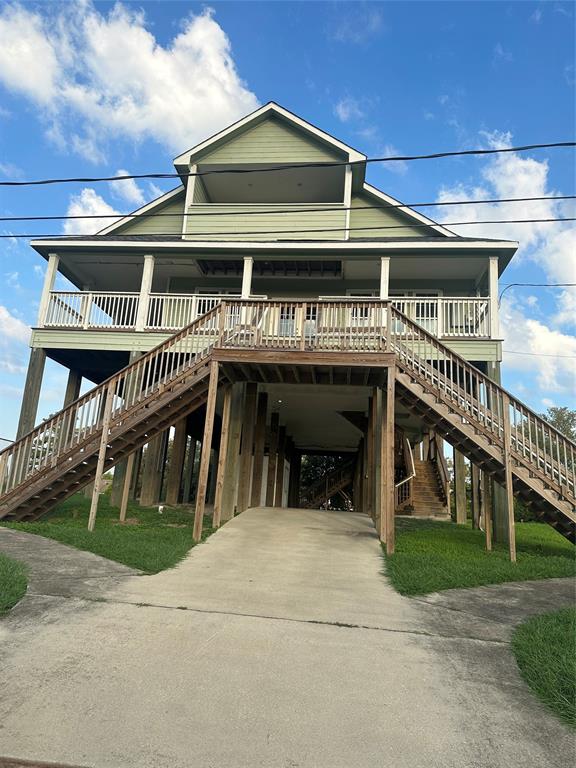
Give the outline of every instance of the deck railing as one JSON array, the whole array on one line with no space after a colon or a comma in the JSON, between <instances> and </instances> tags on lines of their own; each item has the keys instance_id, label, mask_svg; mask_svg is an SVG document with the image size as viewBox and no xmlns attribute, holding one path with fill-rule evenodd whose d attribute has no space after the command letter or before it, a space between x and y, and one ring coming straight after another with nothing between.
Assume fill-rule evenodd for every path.
<instances>
[{"instance_id":1,"label":"deck railing","mask_svg":"<svg viewBox=\"0 0 576 768\"><path fill-rule=\"evenodd\" d=\"M50 295L44 326L52 328L102 329L136 330L138 314L141 299L138 293L53 291ZM491 338L489 299L484 297L395 297L390 300L398 310L438 338L464 338L487 339ZM142 330L173 332L186 326L222 301L239 299L239 295L150 293L146 298L147 304ZM351 307L347 325L352 327L373 326L380 322L380 300L365 299L361 309ZM360 300L349 297L321 297L310 302L308 306L338 302L357 304ZM287 316L281 318L286 328L290 329L296 318ZM307 319L312 326L317 319L310 308Z\"/></svg>"}]
</instances>

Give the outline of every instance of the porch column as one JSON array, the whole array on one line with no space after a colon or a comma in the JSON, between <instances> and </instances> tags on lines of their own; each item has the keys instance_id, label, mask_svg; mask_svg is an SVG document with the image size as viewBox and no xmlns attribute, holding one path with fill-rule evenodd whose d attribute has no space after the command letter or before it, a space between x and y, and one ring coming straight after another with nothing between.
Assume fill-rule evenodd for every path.
<instances>
[{"instance_id":1,"label":"porch column","mask_svg":"<svg viewBox=\"0 0 576 768\"><path fill-rule=\"evenodd\" d=\"M176 423L168 472L166 495L166 504L171 505L178 504L180 497L180 490L184 464L187 435L186 429L187 419L185 416Z\"/></svg>"},{"instance_id":2,"label":"porch column","mask_svg":"<svg viewBox=\"0 0 576 768\"><path fill-rule=\"evenodd\" d=\"M44 349L38 348L31 348L29 361L20 414L16 437L18 439L29 432L34 428L37 414L38 405L42 382L46 358L46 353Z\"/></svg>"},{"instance_id":3,"label":"porch column","mask_svg":"<svg viewBox=\"0 0 576 768\"><path fill-rule=\"evenodd\" d=\"M219 374L219 362L213 361L210 365L210 372L209 385L201 453L193 530L193 539L196 543L201 540L208 482L208 477L210 461L215 408Z\"/></svg>"},{"instance_id":4,"label":"porch column","mask_svg":"<svg viewBox=\"0 0 576 768\"><path fill-rule=\"evenodd\" d=\"M390 261L390 257L386 256L381 257L380 280L380 299L385 300L389 298L389 279Z\"/></svg>"},{"instance_id":5,"label":"porch column","mask_svg":"<svg viewBox=\"0 0 576 768\"><path fill-rule=\"evenodd\" d=\"M243 270L241 294L242 299L249 298L251 294L251 288L253 265L253 257L249 256L245 256L243 259Z\"/></svg>"},{"instance_id":6,"label":"porch column","mask_svg":"<svg viewBox=\"0 0 576 768\"><path fill-rule=\"evenodd\" d=\"M268 459L268 467L266 493L266 506L274 506L274 494L276 475L278 440L279 418L278 412L271 414L270 441Z\"/></svg>"},{"instance_id":7,"label":"porch column","mask_svg":"<svg viewBox=\"0 0 576 768\"><path fill-rule=\"evenodd\" d=\"M68 375L67 383L64 397L63 408L65 408L77 399L79 396L82 378L81 374L77 370L70 369Z\"/></svg>"},{"instance_id":8,"label":"porch column","mask_svg":"<svg viewBox=\"0 0 576 768\"><path fill-rule=\"evenodd\" d=\"M245 384L238 382L232 385L232 390L230 408L230 422L226 466L222 496L221 522L225 522L234 518L238 486L238 479L240 448Z\"/></svg>"},{"instance_id":9,"label":"porch column","mask_svg":"<svg viewBox=\"0 0 576 768\"><path fill-rule=\"evenodd\" d=\"M48 262L44 280L43 288L38 313L38 327L43 328L46 321L50 298L50 294L53 289L58 270L59 258L58 254L49 254Z\"/></svg>"},{"instance_id":10,"label":"porch column","mask_svg":"<svg viewBox=\"0 0 576 768\"><path fill-rule=\"evenodd\" d=\"M155 259L151 253L144 255L144 261L136 322L135 331L144 331L147 324L148 317L149 295L151 291L153 278Z\"/></svg>"},{"instance_id":11,"label":"porch column","mask_svg":"<svg viewBox=\"0 0 576 768\"><path fill-rule=\"evenodd\" d=\"M254 449L253 475L251 497L251 506L256 507L260 506L261 500L262 482L265 446L268 396L267 392L263 392L258 395Z\"/></svg>"},{"instance_id":12,"label":"porch column","mask_svg":"<svg viewBox=\"0 0 576 768\"><path fill-rule=\"evenodd\" d=\"M461 524L465 524L467 520L466 497L465 472L465 464L464 455L455 448L453 450L453 461L454 483L456 523Z\"/></svg>"},{"instance_id":13,"label":"porch column","mask_svg":"<svg viewBox=\"0 0 576 768\"><path fill-rule=\"evenodd\" d=\"M395 437L394 431L395 411L395 368L390 366L387 370L387 384L382 399L381 440L381 474L380 491L382 498L380 506L381 514L380 539L386 541L386 551L388 555L394 554L395 546L395 447L394 443Z\"/></svg>"},{"instance_id":14,"label":"porch column","mask_svg":"<svg viewBox=\"0 0 576 768\"><path fill-rule=\"evenodd\" d=\"M352 185L353 179L352 168L350 165L346 165L345 169L344 188L345 223L345 240L349 240L350 234L351 207L352 191Z\"/></svg>"},{"instance_id":15,"label":"porch column","mask_svg":"<svg viewBox=\"0 0 576 768\"><path fill-rule=\"evenodd\" d=\"M490 310L490 330L491 338L496 339L500 338L499 323L498 290L498 256L489 256L488 283L488 287Z\"/></svg>"},{"instance_id":16,"label":"porch column","mask_svg":"<svg viewBox=\"0 0 576 768\"><path fill-rule=\"evenodd\" d=\"M383 438L383 405L382 388L376 386L373 390L372 403L372 431L373 447L372 464L373 470L371 482L371 492L373 499L373 520L381 541L385 541L385 528L383 516L385 512L382 507L383 492L382 494L382 482L386 479L383 476L382 460L383 456L382 444Z\"/></svg>"},{"instance_id":17,"label":"porch column","mask_svg":"<svg viewBox=\"0 0 576 768\"><path fill-rule=\"evenodd\" d=\"M257 384L253 383L248 383L246 388L245 407L243 417L243 422L240 461L240 472L238 494L238 512L241 513L250 506L250 496L252 473L252 460L256 414Z\"/></svg>"}]
</instances>

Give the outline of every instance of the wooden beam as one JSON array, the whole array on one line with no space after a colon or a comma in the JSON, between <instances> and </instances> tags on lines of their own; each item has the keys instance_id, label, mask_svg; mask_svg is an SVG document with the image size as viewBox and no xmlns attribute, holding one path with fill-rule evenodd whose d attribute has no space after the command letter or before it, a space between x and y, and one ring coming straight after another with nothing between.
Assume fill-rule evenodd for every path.
<instances>
[{"instance_id":1,"label":"wooden beam","mask_svg":"<svg viewBox=\"0 0 576 768\"><path fill-rule=\"evenodd\" d=\"M251 507L259 506L261 502L263 469L265 448L268 395L265 391L258 395L254 446L253 477L252 481L251 500Z\"/></svg>"},{"instance_id":2,"label":"wooden beam","mask_svg":"<svg viewBox=\"0 0 576 768\"><path fill-rule=\"evenodd\" d=\"M224 390L224 394L220 443L218 458L217 474L213 516L213 527L217 528L221 525L222 509L222 503L224 484L224 475L226 470L230 423L231 397L232 388L231 385L227 385Z\"/></svg>"},{"instance_id":3,"label":"wooden beam","mask_svg":"<svg viewBox=\"0 0 576 768\"><path fill-rule=\"evenodd\" d=\"M190 501L191 488L193 476L196 453L196 447L197 443L196 438L193 436L190 437L184 473L183 503L187 505Z\"/></svg>"},{"instance_id":4,"label":"wooden beam","mask_svg":"<svg viewBox=\"0 0 576 768\"><path fill-rule=\"evenodd\" d=\"M454 489L456 513L456 524L466 524L467 520L466 488L465 477L465 462L464 455L454 447L453 455Z\"/></svg>"},{"instance_id":5,"label":"wooden beam","mask_svg":"<svg viewBox=\"0 0 576 768\"><path fill-rule=\"evenodd\" d=\"M379 534L381 541L385 541L385 535L386 531L383 504L383 495L382 491L383 471L382 459L383 453L382 443L383 439L383 423L382 418L383 414L382 395L382 390L374 387L372 399L373 439L374 444L373 453L373 475L371 483L371 492L373 495L373 506L375 527Z\"/></svg>"},{"instance_id":6,"label":"wooden beam","mask_svg":"<svg viewBox=\"0 0 576 768\"><path fill-rule=\"evenodd\" d=\"M507 393L502 393L503 417L504 466L505 474L506 506L507 514L509 549L509 554L511 562L516 562L517 557L516 552L515 524L514 513L514 500L513 481L511 449L510 408L510 402Z\"/></svg>"},{"instance_id":7,"label":"wooden beam","mask_svg":"<svg viewBox=\"0 0 576 768\"><path fill-rule=\"evenodd\" d=\"M233 518L235 510L238 488L238 478L241 438L245 388L243 383L237 382L232 385L231 406L229 437L227 453L227 463L222 498L221 522L225 522Z\"/></svg>"},{"instance_id":8,"label":"wooden beam","mask_svg":"<svg viewBox=\"0 0 576 768\"><path fill-rule=\"evenodd\" d=\"M485 470L482 474L482 492L484 511L484 518L485 544L487 551L492 551L492 507L493 503L492 488L492 479Z\"/></svg>"},{"instance_id":9,"label":"wooden beam","mask_svg":"<svg viewBox=\"0 0 576 768\"><path fill-rule=\"evenodd\" d=\"M282 426L279 430L278 437L278 446L276 468L276 478L275 487L274 506L278 507L282 507L284 480L284 471L286 444L286 427Z\"/></svg>"},{"instance_id":10,"label":"wooden beam","mask_svg":"<svg viewBox=\"0 0 576 768\"><path fill-rule=\"evenodd\" d=\"M242 428L241 450L240 455L240 469L238 493L238 512L240 513L249 507L252 472L252 464L257 398L257 384L253 383L248 383L246 387L246 392Z\"/></svg>"},{"instance_id":11,"label":"wooden beam","mask_svg":"<svg viewBox=\"0 0 576 768\"><path fill-rule=\"evenodd\" d=\"M375 445L374 432L374 417L373 394L368 401L368 421L366 433L366 459L364 500L367 514L375 521L375 516L374 511L375 507L374 486L374 449Z\"/></svg>"},{"instance_id":12,"label":"wooden beam","mask_svg":"<svg viewBox=\"0 0 576 768\"><path fill-rule=\"evenodd\" d=\"M120 511L119 518L120 522L124 522L126 518L126 513L130 492L132 476L136 456L136 452L132 452L128 457L126 461L126 468L124 477L124 481L120 506Z\"/></svg>"},{"instance_id":13,"label":"wooden beam","mask_svg":"<svg viewBox=\"0 0 576 768\"><path fill-rule=\"evenodd\" d=\"M472 462L470 463L471 473L471 496L472 518L472 525L473 529L480 529L480 470L478 466Z\"/></svg>"},{"instance_id":14,"label":"wooden beam","mask_svg":"<svg viewBox=\"0 0 576 768\"><path fill-rule=\"evenodd\" d=\"M113 403L115 382L108 386L105 396L106 400L105 402L102 423L102 433L101 437L92 495L88 524L88 530L93 531L94 529L104 467L109 434Z\"/></svg>"},{"instance_id":15,"label":"wooden beam","mask_svg":"<svg viewBox=\"0 0 576 768\"><path fill-rule=\"evenodd\" d=\"M201 453L199 474L193 530L193 539L196 543L201 540L205 507L212 438L217 390L218 386L219 368L218 362L212 361L210 365L210 373L208 395Z\"/></svg>"},{"instance_id":16,"label":"wooden beam","mask_svg":"<svg viewBox=\"0 0 576 768\"><path fill-rule=\"evenodd\" d=\"M289 506L294 507L298 507L300 502L300 484L301 462L302 453L298 449L294 448L292 452L290 463L289 494Z\"/></svg>"},{"instance_id":17,"label":"wooden beam","mask_svg":"<svg viewBox=\"0 0 576 768\"><path fill-rule=\"evenodd\" d=\"M180 491L183 471L187 434L186 428L187 420L185 417L176 422L168 473L166 492L166 504L171 505L179 504L180 496Z\"/></svg>"},{"instance_id":18,"label":"wooden beam","mask_svg":"<svg viewBox=\"0 0 576 768\"><path fill-rule=\"evenodd\" d=\"M395 409L395 368L389 367L387 374L386 391L383 400L382 436L381 442L383 451L382 460L382 478L381 489L382 497L381 512L384 525L387 555L393 554L395 549L395 449L394 441L395 437L394 423Z\"/></svg>"},{"instance_id":19,"label":"wooden beam","mask_svg":"<svg viewBox=\"0 0 576 768\"><path fill-rule=\"evenodd\" d=\"M267 483L266 492L266 506L274 506L274 495L276 476L277 455L278 441L279 417L279 413L272 413L271 417L270 438L268 461Z\"/></svg>"}]
</instances>

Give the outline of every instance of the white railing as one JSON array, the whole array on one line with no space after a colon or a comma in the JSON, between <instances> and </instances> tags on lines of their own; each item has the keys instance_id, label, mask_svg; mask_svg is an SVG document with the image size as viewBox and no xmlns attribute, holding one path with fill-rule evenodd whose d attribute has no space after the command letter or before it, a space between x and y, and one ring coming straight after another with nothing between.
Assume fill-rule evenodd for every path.
<instances>
[{"instance_id":1,"label":"white railing","mask_svg":"<svg viewBox=\"0 0 576 768\"><path fill-rule=\"evenodd\" d=\"M431 334L439 338L491 338L489 299L485 297L402 297L391 297L393 306ZM138 293L74 292L51 292L44 327L96 329L135 329L140 298ZM147 298L148 304L144 329L158 331L178 331L212 309L222 300L237 300L240 295L151 293ZM346 323L350 328L379 326L378 300L369 298L358 300L355 305L351 297L327 297L320 297L319 302L342 301L350 303L349 316ZM295 317L282 317L283 324L288 328L294 323ZM315 317L309 316L305 321L307 325L315 325Z\"/></svg>"}]
</instances>

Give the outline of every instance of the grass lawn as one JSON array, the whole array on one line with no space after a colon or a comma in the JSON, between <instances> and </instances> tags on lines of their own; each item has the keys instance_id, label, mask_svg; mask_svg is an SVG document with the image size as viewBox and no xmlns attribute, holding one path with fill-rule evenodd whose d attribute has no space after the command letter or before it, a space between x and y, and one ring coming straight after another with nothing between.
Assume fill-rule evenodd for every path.
<instances>
[{"instance_id":1,"label":"grass lawn","mask_svg":"<svg viewBox=\"0 0 576 768\"><path fill-rule=\"evenodd\" d=\"M80 494L76 494L61 504L37 522L5 523L7 527L55 539L61 542L108 558L149 573L156 573L172 566L182 559L193 545L192 536L193 511L191 507L181 508L165 508L161 516L157 507L145 508L129 502L126 524L118 524L119 509L110 506L109 497L105 494L100 497L95 529L91 534L87 529L90 500ZM213 531L210 527L211 519L207 517L202 538L206 537Z\"/></svg>"},{"instance_id":2,"label":"grass lawn","mask_svg":"<svg viewBox=\"0 0 576 768\"><path fill-rule=\"evenodd\" d=\"M27 586L27 571L25 565L4 555L0 554L0 616L5 613L11 608L24 596Z\"/></svg>"},{"instance_id":3,"label":"grass lawn","mask_svg":"<svg viewBox=\"0 0 576 768\"><path fill-rule=\"evenodd\" d=\"M515 631L512 642L512 647L522 675L534 692L561 718L576 728L576 608L567 608L562 610L537 616L520 625Z\"/></svg>"},{"instance_id":4,"label":"grass lawn","mask_svg":"<svg viewBox=\"0 0 576 768\"><path fill-rule=\"evenodd\" d=\"M509 563L507 547L497 545L492 553L485 552L483 532L449 522L401 519L397 521L396 553L386 558L387 573L394 587L402 594L413 595L460 587L469 587L513 581L575 576L576 572L576 548L548 525L539 523L517 523L517 564Z\"/></svg>"}]
</instances>

